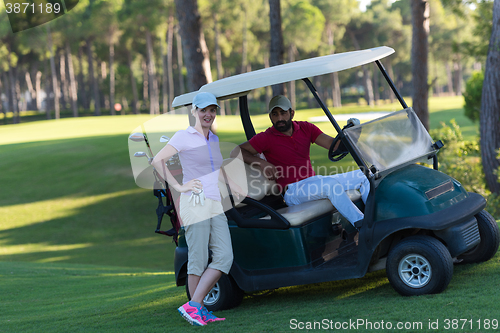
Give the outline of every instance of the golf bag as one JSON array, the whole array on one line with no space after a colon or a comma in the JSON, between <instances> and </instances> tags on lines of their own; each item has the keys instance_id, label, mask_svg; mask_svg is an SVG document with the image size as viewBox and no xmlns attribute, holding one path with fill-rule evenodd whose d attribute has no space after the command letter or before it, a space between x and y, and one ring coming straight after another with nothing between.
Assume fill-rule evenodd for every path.
<instances>
[{"instance_id":1,"label":"golf bag","mask_svg":"<svg viewBox=\"0 0 500 333\"><path fill-rule=\"evenodd\" d=\"M178 245L178 232L180 228L180 220L177 214L174 204L174 200L171 192L166 182L160 180L160 178L155 169L155 179L154 194L158 199L158 205L156 211L158 222L155 232L161 234L172 237L173 241ZM169 216L172 226L172 228L166 231L160 231L162 221L165 214ZM165 205L163 199L165 197Z\"/></svg>"}]
</instances>

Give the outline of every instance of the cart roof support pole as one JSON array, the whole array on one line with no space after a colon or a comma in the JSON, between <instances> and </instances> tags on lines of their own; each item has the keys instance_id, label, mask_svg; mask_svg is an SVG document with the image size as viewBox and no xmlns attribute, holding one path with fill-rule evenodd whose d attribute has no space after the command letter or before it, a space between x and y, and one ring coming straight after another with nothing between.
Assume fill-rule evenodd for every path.
<instances>
[{"instance_id":1,"label":"cart roof support pole","mask_svg":"<svg viewBox=\"0 0 500 333\"><path fill-rule=\"evenodd\" d=\"M406 103L395 86L391 78L390 78L381 62L379 60L375 60L376 63L390 87L404 109L408 108L407 104Z\"/></svg>"},{"instance_id":2,"label":"cart roof support pole","mask_svg":"<svg viewBox=\"0 0 500 333\"><path fill-rule=\"evenodd\" d=\"M248 100L246 94L245 96L241 96L239 97L239 101L240 115L244 129L247 140L250 140L256 133L250 118L248 106Z\"/></svg>"}]
</instances>

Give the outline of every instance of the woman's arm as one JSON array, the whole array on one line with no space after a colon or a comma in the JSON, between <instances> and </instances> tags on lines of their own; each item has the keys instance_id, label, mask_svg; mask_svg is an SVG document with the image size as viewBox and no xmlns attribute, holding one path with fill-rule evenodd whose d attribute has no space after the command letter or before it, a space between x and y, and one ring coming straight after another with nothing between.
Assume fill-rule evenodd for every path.
<instances>
[{"instance_id":1,"label":"woman's arm","mask_svg":"<svg viewBox=\"0 0 500 333\"><path fill-rule=\"evenodd\" d=\"M186 183L187 184L180 185L171 173L166 164L169 159L178 152L173 146L167 144L154 158L151 164L162 178L171 186L177 191L180 192L194 191L198 192L202 189L202 185L200 181L196 179L194 179Z\"/></svg>"}]
</instances>

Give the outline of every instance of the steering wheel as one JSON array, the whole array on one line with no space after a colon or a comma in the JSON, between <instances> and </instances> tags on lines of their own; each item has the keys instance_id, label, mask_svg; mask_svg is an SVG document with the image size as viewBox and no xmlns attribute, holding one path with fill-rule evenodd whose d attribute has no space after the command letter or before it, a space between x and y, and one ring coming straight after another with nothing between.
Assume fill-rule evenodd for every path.
<instances>
[{"instance_id":1,"label":"steering wheel","mask_svg":"<svg viewBox=\"0 0 500 333\"><path fill-rule=\"evenodd\" d=\"M328 153L328 157L332 162L336 162L339 161L349 154L349 152L345 146L341 141L339 147L336 151L334 148L339 140L340 140L340 135L337 135L334 139L329 149Z\"/></svg>"}]
</instances>

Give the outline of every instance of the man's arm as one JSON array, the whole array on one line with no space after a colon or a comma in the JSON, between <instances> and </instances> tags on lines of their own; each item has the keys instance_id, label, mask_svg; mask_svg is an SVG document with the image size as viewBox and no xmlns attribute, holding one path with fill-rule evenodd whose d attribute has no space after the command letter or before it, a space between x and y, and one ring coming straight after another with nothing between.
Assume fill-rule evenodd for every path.
<instances>
[{"instance_id":1,"label":"man's arm","mask_svg":"<svg viewBox=\"0 0 500 333\"><path fill-rule=\"evenodd\" d=\"M333 138L326 134L323 133L319 135L314 143L326 149L329 149L334 139L335 138ZM335 149L337 149L339 144L340 144L340 140L336 145Z\"/></svg>"},{"instance_id":2,"label":"man's arm","mask_svg":"<svg viewBox=\"0 0 500 333\"><path fill-rule=\"evenodd\" d=\"M271 180L275 180L277 176L277 171L276 167L272 164L262 159L258 155L258 151L253 148L251 144L248 141L241 144L232 151L230 155L232 157L238 156L238 149L241 149L242 158L245 163L250 165L257 164L264 174L266 178Z\"/></svg>"}]
</instances>

